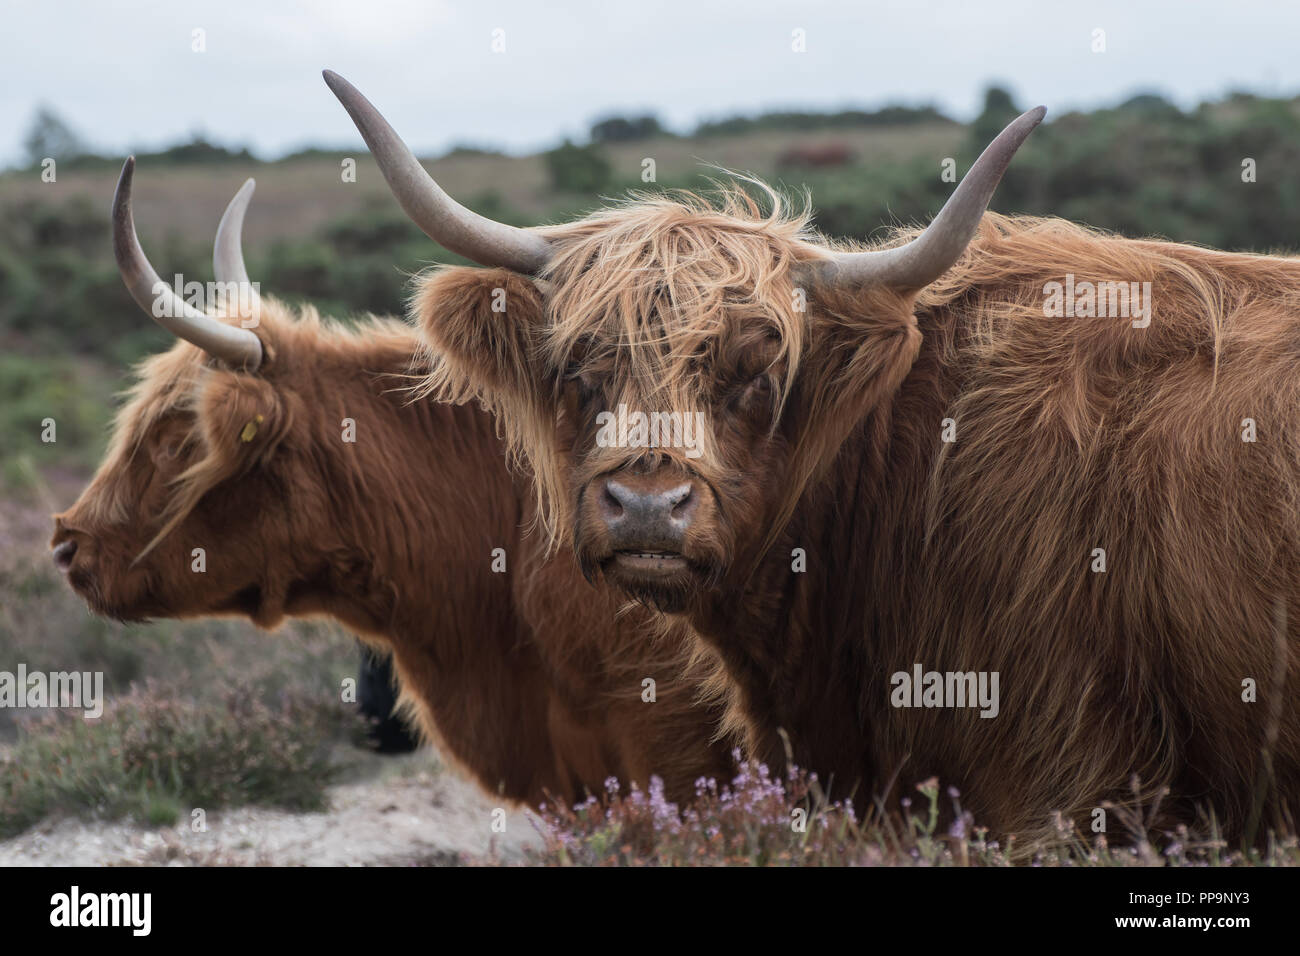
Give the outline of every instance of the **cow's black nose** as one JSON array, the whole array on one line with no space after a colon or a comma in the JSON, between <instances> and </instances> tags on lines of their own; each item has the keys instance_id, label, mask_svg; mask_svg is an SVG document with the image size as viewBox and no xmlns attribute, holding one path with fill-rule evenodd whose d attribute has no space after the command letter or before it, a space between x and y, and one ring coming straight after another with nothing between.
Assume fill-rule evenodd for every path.
<instances>
[{"instance_id":1,"label":"cow's black nose","mask_svg":"<svg viewBox=\"0 0 1300 956\"><path fill-rule=\"evenodd\" d=\"M70 568L78 548L75 539L67 539L52 549L52 556L58 570L65 572Z\"/></svg>"},{"instance_id":2,"label":"cow's black nose","mask_svg":"<svg viewBox=\"0 0 1300 956\"><path fill-rule=\"evenodd\" d=\"M679 547L695 510L696 501L691 482L680 482L661 488L643 487L611 478L604 482L601 506L601 514L618 545L674 549Z\"/></svg>"}]
</instances>

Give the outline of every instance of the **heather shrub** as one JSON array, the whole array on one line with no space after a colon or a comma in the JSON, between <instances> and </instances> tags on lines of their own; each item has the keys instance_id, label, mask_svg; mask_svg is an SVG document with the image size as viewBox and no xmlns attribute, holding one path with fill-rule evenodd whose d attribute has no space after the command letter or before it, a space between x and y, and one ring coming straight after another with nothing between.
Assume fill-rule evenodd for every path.
<instances>
[{"instance_id":1,"label":"heather shrub","mask_svg":"<svg viewBox=\"0 0 1300 956\"><path fill-rule=\"evenodd\" d=\"M1115 823L1111 835L1078 832L1070 822L1057 820L1057 841L1028 855L1016 851L1014 835L1004 842L991 838L962 805L959 792L932 779L921 782L892 809L877 804L863 821L858 819L850 800L829 799L816 775L793 767L782 780L761 763L748 761L729 784L712 779L697 780L695 803L683 809L665 799L661 780L653 777L647 791L631 785L625 792L616 780L606 780L605 792L571 808L548 804L534 820L542 841L528 861L538 865L621 866L736 865L753 866L1008 866L1015 863L1039 866L1167 866L1300 865L1300 844L1293 835L1272 838L1263 851L1233 849L1212 833L1196 835L1183 828L1171 833L1149 833L1143 824L1144 813L1108 808Z\"/></svg>"},{"instance_id":2,"label":"heather shrub","mask_svg":"<svg viewBox=\"0 0 1300 956\"><path fill-rule=\"evenodd\" d=\"M25 728L12 752L0 760L0 837L13 835L46 816L59 813L110 819L126 817L155 825L174 823L189 808L213 809L250 803L296 810L322 810L327 786L336 778L337 765L330 760L330 748L344 726L356 719L348 708L291 690L268 700L248 688L231 687L213 700L178 699L148 685L108 704L102 719L87 722L79 712L54 711Z\"/></svg>"}]
</instances>

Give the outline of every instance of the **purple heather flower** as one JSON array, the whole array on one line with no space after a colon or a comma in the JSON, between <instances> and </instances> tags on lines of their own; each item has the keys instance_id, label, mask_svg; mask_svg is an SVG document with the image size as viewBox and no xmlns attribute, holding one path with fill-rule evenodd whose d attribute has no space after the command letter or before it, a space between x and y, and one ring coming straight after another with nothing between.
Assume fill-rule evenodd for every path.
<instances>
[{"instance_id":1,"label":"purple heather flower","mask_svg":"<svg viewBox=\"0 0 1300 956\"><path fill-rule=\"evenodd\" d=\"M970 825L973 821L972 815L968 812L963 812L956 817L948 831L948 835L955 839L965 839Z\"/></svg>"}]
</instances>

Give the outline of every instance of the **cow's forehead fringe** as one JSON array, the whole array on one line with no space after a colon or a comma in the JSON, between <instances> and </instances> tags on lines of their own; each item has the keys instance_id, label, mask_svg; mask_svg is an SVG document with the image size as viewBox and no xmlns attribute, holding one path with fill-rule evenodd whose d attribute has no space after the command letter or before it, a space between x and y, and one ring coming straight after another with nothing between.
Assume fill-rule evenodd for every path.
<instances>
[{"instance_id":1,"label":"cow's forehead fringe","mask_svg":"<svg viewBox=\"0 0 1300 956\"><path fill-rule=\"evenodd\" d=\"M776 190L758 180L738 176L741 183L716 184L712 197L683 191L656 195L639 194L576 222L546 229L557 250L542 277L552 286L542 357L553 369L563 369L579 354L583 364L601 366L604 373L684 383L690 376L687 365L715 346L723 335L737 331L768 330L779 339L786 354L797 354L802 336L801 316L794 310L792 265L818 255L807 196L798 207ZM764 200L763 204L742 186L747 183Z\"/></svg>"}]
</instances>

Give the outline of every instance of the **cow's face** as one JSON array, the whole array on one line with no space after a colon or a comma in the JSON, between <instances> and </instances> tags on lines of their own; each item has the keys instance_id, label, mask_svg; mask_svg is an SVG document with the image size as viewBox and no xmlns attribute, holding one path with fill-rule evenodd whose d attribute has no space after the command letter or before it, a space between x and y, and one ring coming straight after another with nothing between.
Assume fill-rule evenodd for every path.
<instances>
[{"instance_id":1,"label":"cow's face","mask_svg":"<svg viewBox=\"0 0 1300 956\"><path fill-rule=\"evenodd\" d=\"M757 217L734 195L730 213L663 202L631 207L556 230L556 255L538 283L500 271L448 270L427 279L417 310L427 337L442 357L437 377L445 393L485 397L537 474L559 533L570 536L584 573L605 579L635 599L667 611L679 611L734 572L746 572L779 532L808 481L834 456L854 424L905 377L919 342L907 295L881 291L827 294L803 279L816 252L799 237L804 221Z\"/></svg>"},{"instance_id":2,"label":"cow's face","mask_svg":"<svg viewBox=\"0 0 1300 956\"><path fill-rule=\"evenodd\" d=\"M273 368L256 375L225 370L190 344L182 343L145 363L130 400L120 412L108 455L88 487L72 507L55 517L54 561L94 612L124 620L222 613L263 614L264 571L269 555L286 551L283 482L274 472L274 452L286 432L288 413L272 381Z\"/></svg>"},{"instance_id":3,"label":"cow's face","mask_svg":"<svg viewBox=\"0 0 1300 956\"><path fill-rule=\"evenodd\" d=\"M745 574L781 531L809 482L905 378L920 345L912 310L916 293L948 270L963 252L1013 154L1046 113L1041 106L1018 117L982 153L929 227L906 244L881 249L833 250L805 233L808 216L783 216L780 197L768 189L774 212L764 219L746 193L734 188L719 208L692 197L637 199L568 225L530 231L485 219L455 202L436 184L377 109L346 80L327 70L324 78L362 133L405 212L433 239L494 271L447 270L427 279L413 309L435 353L428 391L455 400L482 399L495 411L515 451L530 463L551 532L571 532L578 557L589 576L600 570L625 591L658 608L679 610L734 572Z\"/></svg>"}]
</instances>

